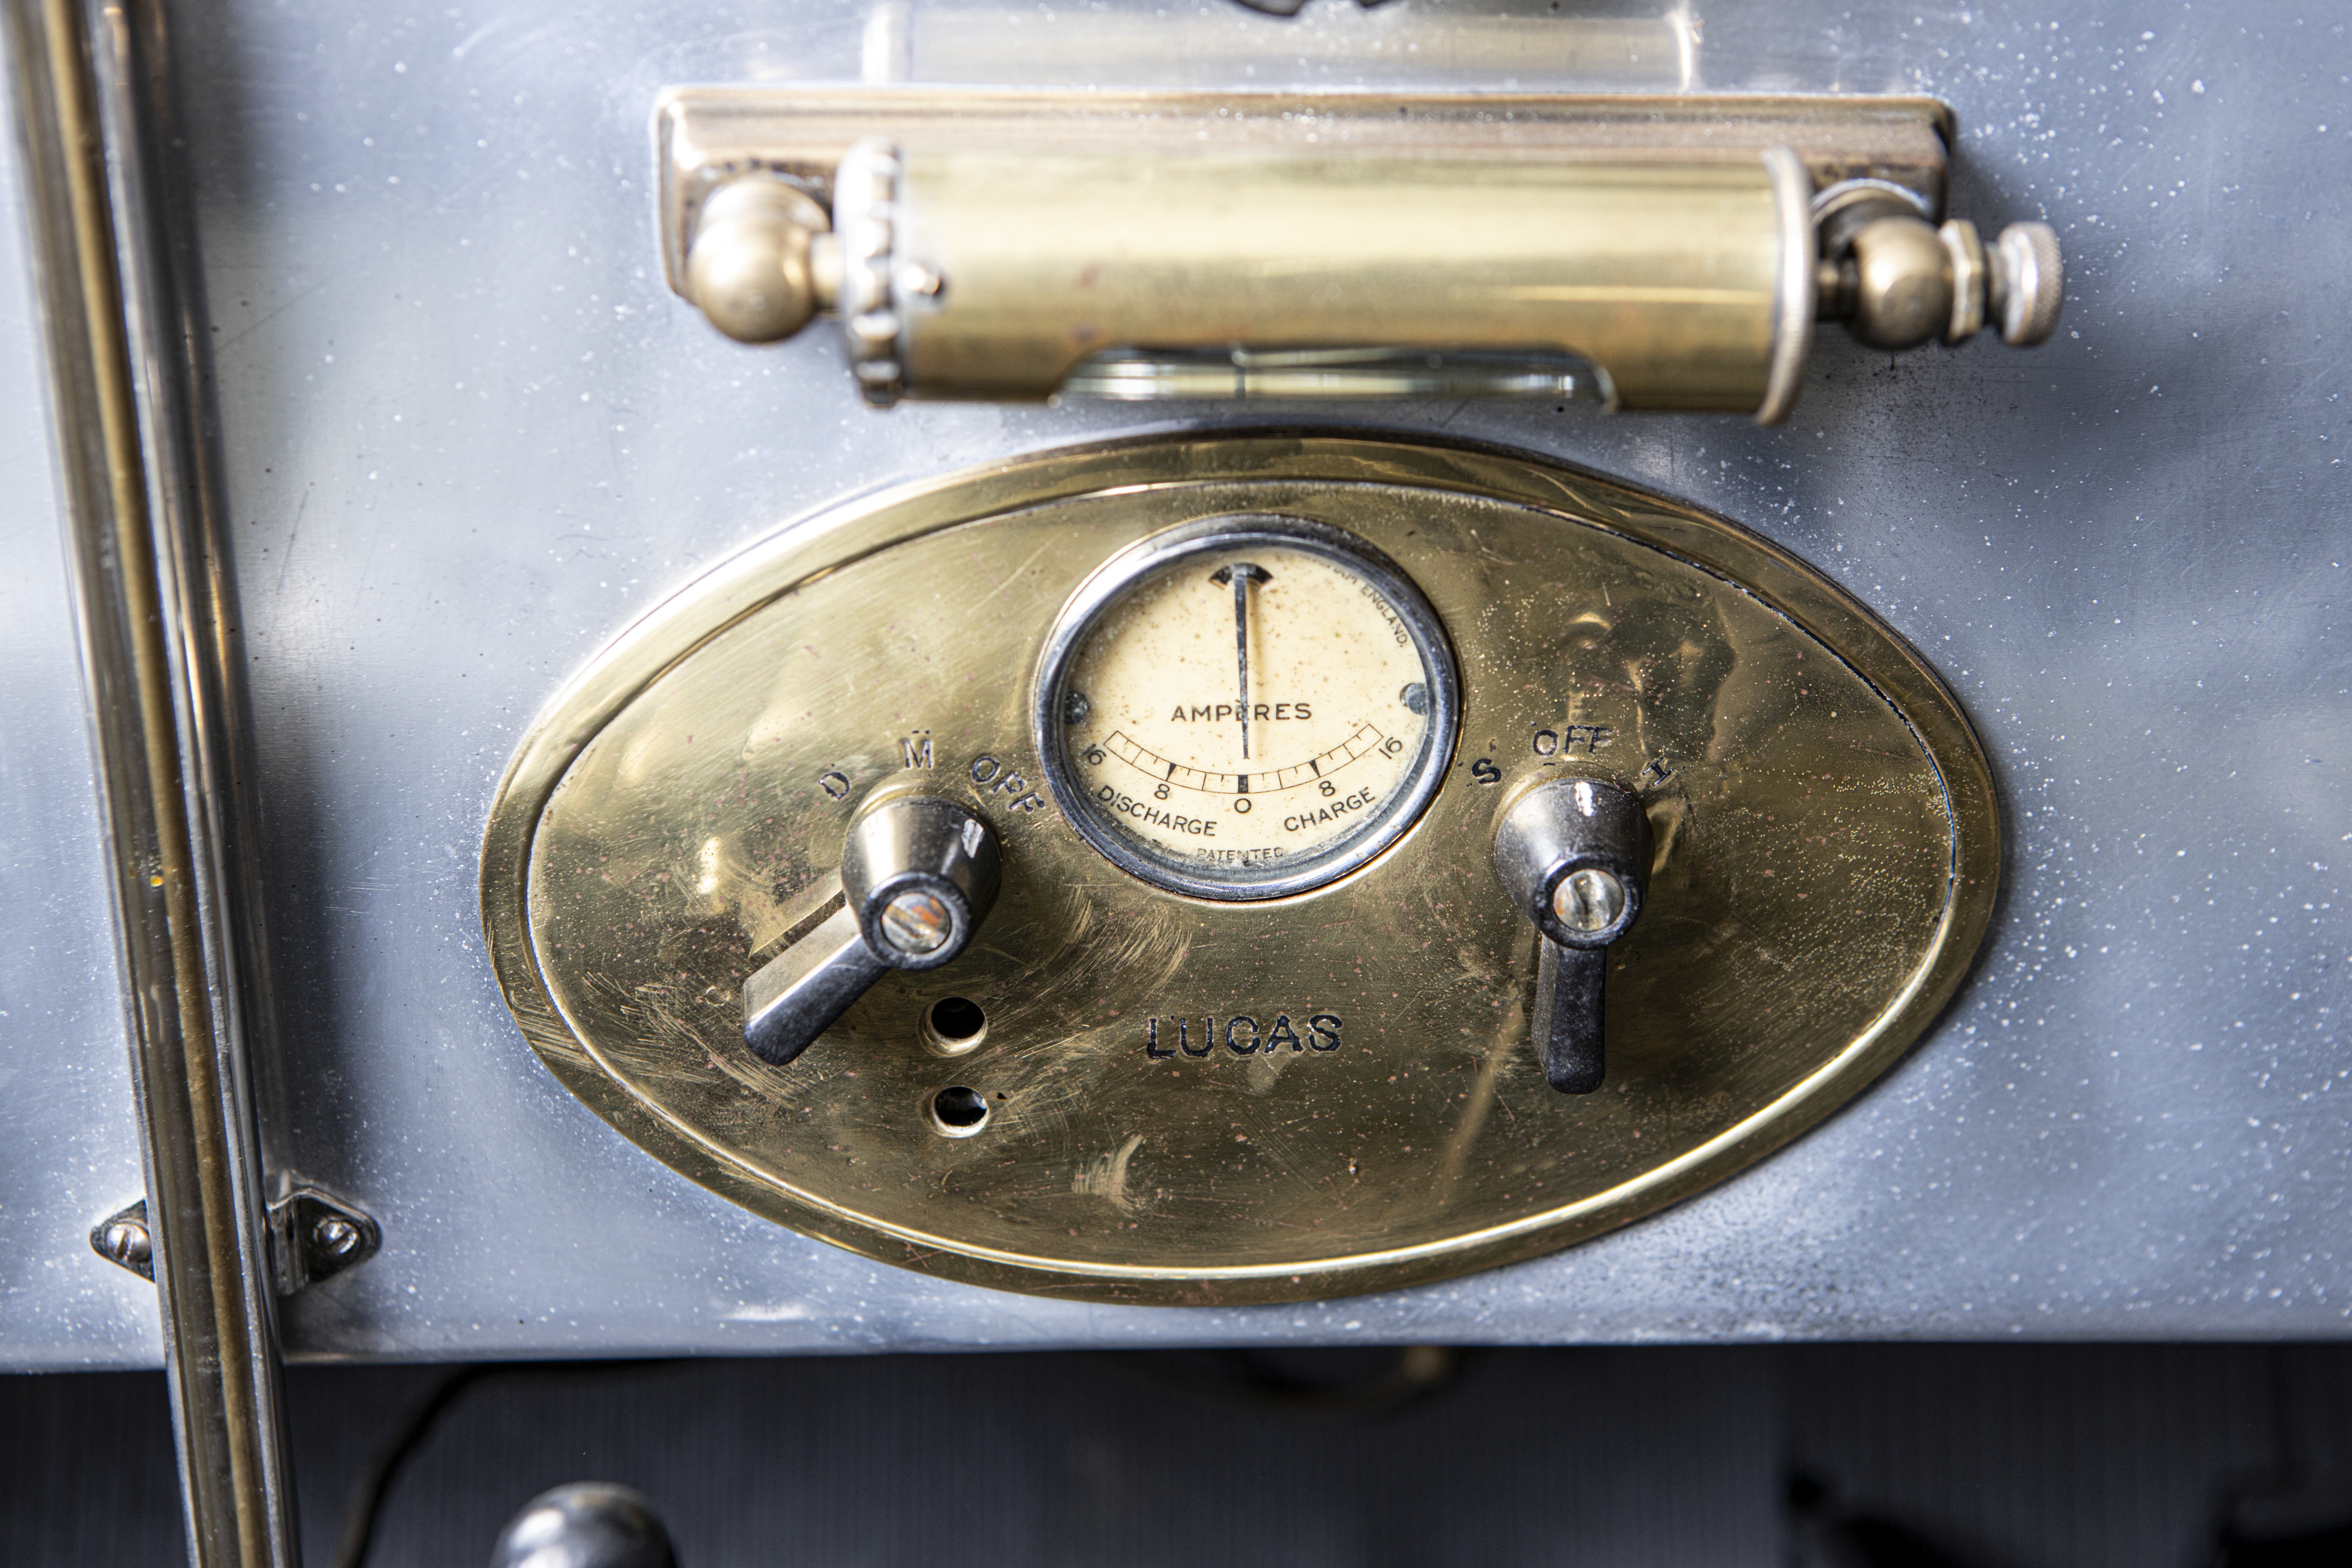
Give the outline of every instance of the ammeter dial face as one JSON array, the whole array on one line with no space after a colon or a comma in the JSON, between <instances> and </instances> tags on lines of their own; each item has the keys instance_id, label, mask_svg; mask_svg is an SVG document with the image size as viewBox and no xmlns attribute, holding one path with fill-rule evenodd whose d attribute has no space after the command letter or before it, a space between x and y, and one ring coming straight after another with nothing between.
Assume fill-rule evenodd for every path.
<instances>
[{"instance_id":1,"label":"ammeter dial face","mask_svg":"<svg viewBox=\"0 0 2352 1568\"><path fill-rule=\"evenodd\" d=\"M1129 872L1172 890L1223 900L1261 899L1301 891L1338 878L1374 857L1408 826L1433 796L1451 754L1458 708L1454 666L1442 626L1420 594L1393 564L1350 534L1302 520L1253 515L1206 520L1153 537L1109 562L1079 593L1057 626L1038 685L1038 745L1065 812L1095 847Z\"/></svg>"}]
</instances>

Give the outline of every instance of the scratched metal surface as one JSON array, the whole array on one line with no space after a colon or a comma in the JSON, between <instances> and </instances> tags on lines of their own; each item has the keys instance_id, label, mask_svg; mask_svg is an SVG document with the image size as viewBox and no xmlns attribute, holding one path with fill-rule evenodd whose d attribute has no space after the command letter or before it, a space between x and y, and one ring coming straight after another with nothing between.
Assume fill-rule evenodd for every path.
<instances>
[{"instance_id":1,"label":"scratched metal surface","mask_svg":"<svg viewBox=\"0 0 2352 1568\"><path fill-rule=\"evenodd\" d=\"M1638 16L1493 22L1425 0L1367 11L1325 0L1289 24L1204 4L988 12L824 3L641 7L604 0L350 12L239 0L181 37L258 742L292 1097L280 1113L305 1174L349 1192L383 1222L383 1254L293 1303L287 1324L297 1354L396 1357L1212 1342L2342 1335L2352 1323L2352 1088L2342 1058L2351 698L2346 637L2345 312L2336 262L2352 241L2352 42L2322 6L1956 6L1823 0L1717 9L1695 37ZM535 1060L500 1006L475 923L475 845L496 777L535 709L568 673L671 588L785 520L848 493L992 458L1214 413L860 405L828 338L759 352L723 342L661 287L650 218L648 109L671 82L855 78L867 70L929 78L1313 86L1348 83L1933 91L1959 111L1954 209L1986 225L2046 216L2065 243L2074 281L2058 340L2028 354L1985 343L1890 362L1825 333L1790 424L1398 405L1378 423L1481 436L1590 464L1718 510L1798 551L1860 595L1939 664L1980 725L2005 791L2012 879L1981 965L1941 1026L1868 1096L1761 1167L1654 1219L1556 1258L1385 1297L1239 1310L1082 1307L928 1282L772 1227L673 1176L569 1100ZM152 1339L91 1311L6 1340L16 1363L150 1359ZM63 1229L8 1279L83 1267Z\"/></svg>"}]
</instances>

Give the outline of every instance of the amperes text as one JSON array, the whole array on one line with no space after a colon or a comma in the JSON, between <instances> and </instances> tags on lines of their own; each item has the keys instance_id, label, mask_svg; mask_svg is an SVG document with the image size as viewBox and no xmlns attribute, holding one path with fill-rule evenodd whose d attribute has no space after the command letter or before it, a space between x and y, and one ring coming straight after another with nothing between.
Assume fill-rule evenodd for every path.
<instances>
[{"instance_id":1,"label":"amperes text","mask_svg":"<svg viewBox=\"0 0 2352 1568\"><path fill-rule=\"evenodd\" d=\"M1240 704L1223 703L1214 705L1174 706L1171 722L1193 722L1226 721L1237 717ZM1260 703L1251 705L1251 716L1258 722L1311 719L1310 704L1304 702L1284 702L1273 704Z\"/></svg>"}]
</instances>

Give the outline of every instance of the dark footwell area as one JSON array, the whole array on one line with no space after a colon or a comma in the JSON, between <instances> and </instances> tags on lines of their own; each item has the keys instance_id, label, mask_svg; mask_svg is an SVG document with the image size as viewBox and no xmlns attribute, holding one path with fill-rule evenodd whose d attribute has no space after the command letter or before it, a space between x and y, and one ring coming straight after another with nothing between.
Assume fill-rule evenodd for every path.
<instances>
[{"instance_id":1,"label":"dark footwell area","mask_svg":"<svg viewBox=\"0 0 2352 1568\"><path fill-rule=\"evenodd\" d=\"M791 1563L821 1568L1059 1568L1607 1565L1613 1568L2260 1568L2352 1562L2352 1347L1870 1346L959 1355L466 1367L300 1367L290 1372L289 1405L307 1563L348 1564L357 1499L377 1492L367 1568L447 1568L485 1563L500 1526L536 1492L570 1480L619 1481L645 1494L667 1524L681 1568ZM183 1560L164 1390L157 1374L95 1373L0 1378L0 1563L171 1564Z\"/></svg>"}]
</instances>

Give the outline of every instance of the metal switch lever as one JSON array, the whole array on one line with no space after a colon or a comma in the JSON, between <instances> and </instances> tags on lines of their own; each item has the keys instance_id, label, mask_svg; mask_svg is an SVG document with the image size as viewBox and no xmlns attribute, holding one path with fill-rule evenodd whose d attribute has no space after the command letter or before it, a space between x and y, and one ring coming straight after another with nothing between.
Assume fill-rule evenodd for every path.
<instances>
[{"instance_id":1,"label":"metal switch lever","mask_svg":"<svg viewBox=\"0 0 2352 1568\"><path fill-rule=\"evenodd\" d=\"M793 1060L889 969L918 971L941 967L961 954L994 902L1001 880L1001 854L995 835L986 823L960 805L929 796L899 795L867 807L851 826L840 867L843 908L751 976L744 986L746 1043L760 1059L779 1066Z\"/></svg>"},{"instance_id":2,"label":"metal switch lever","mask_svg":"<svg viewBox=\"0 0 2352 1568\"><path fill-rule=\"evenodd\" d=\"M1636 796L1599 780L1560 779L1538 786L1509 807L1497 831L1494 860L1498 877L1518 910L1536 924L1542 937L1532 1035L1549 1081L1562 1093L1584 1094L1601 1088L1604 1074L1606 948L1631 927L1641 912L1650 854L1648 820Z\"/></svg>"}]
</instances>

